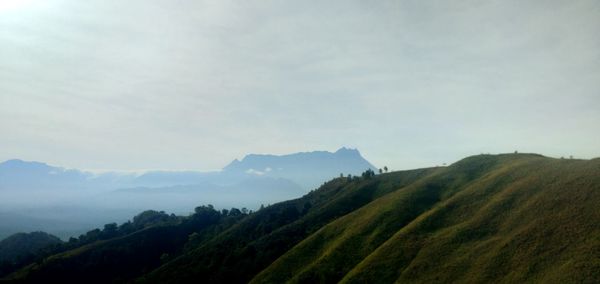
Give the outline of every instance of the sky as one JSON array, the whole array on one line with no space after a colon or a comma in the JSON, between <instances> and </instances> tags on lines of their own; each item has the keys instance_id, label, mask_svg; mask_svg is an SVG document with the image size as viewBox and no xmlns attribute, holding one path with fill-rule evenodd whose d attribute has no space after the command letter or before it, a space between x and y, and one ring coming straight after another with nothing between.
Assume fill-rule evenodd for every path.
<instances>
[{"instance_id":1,"label":"sky","mask_svg":"<svg viewBox=\"0 0 600 284\"><path fill-rule=\"evenodd\" d=\"M82 169L184 169L215 170L248 153L280 154L317 150L334 151L342 146L357 148L373 164L399 170L452 163L464 157L480 153L535 152L552 157L600 158L600 2L595 0L567 1L542 0L462 1L282 1L257 0L237 1L133 0L0 0L0 160L17 158Z\"/></svg>"}]
</instances>

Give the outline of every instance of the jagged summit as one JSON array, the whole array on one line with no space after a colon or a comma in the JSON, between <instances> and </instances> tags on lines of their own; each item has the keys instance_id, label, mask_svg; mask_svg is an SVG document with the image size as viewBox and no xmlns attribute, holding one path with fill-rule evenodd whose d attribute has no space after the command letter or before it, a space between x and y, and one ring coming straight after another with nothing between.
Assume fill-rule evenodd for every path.
<instances>
[{"instance_id":1,"label":"jagged summit","mask_svg":"<svg viewBox=\"0 0 600 284\"><path fill-rule=\"evenodd\" d=\"M257 175L275 177L285 177L290 178L307 189L311 189L317 186L324 181L339 175L341 173L345 175L349 174L358 175L367 169L377 169L370 162L363 158L357 149L343 147L334 152L324 151L300 152L291 154L281 155L251 154L247 155L241 160L236 159L222 169L224 173L242 175Z\"/></svg>"},{"instance_id":2,"label":"jagged summit","mask_svg":"<svg viewBox=\"0 0 600 284\"><path fill-rule=\"evenodd\" d=\"M361 155L358 149L354 148L349 148L343 147L339 149L333 154L342 154L349 155L347 154L357 155Z\"/></svg>"},{"instance_id":3,"label":"jagged summit","mask_svg":"<svg viewBox=\"0 0 600 284\"><path fill-rule=\"evenodd\" d=\"M268 154L258 154L252 153L245 156L240 160L236 158L226 166L225 165L224 170L235 166L241 163L252 161L262 160L267 159L291 159L299 157L316 157L321 156L325 157L330 156L353 156L363 158L360 153L358 149L352 148L342 147L334 152L324 151L318 151L300 152L289 154L280 155ZM373 169L375 167L371 165Z\"/></svg>"}]
</instances>

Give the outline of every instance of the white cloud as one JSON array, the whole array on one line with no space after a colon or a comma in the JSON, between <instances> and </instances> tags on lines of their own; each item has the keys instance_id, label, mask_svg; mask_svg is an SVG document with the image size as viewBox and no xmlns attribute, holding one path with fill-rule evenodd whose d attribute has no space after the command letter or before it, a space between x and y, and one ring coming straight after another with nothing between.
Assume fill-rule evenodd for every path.
<instances>
[{"instance_id":1,"label":"white cloud","mask_svg":"<svg viewBox=\"0 0 600 284\"><path fill-rule=\"evenodd\" d=\"M261 176L265 174L266 173L262 171L258 171L254 169L249 169L245 171L247 174L251 174Z\"/></svg>"},{"instance_id":2,"label":"white cloud","mask_svg":"<svg viewBox=\"0 0 600 284\"><path fill-rule=\"evenodd\" d=\"M273 1L171 1L163 0L103 1L47 0L4 13L0 19L0 145L0 160L16 157L81 168L178 168L215 169L249 152L280 153L318 149L334 150L343 145L359 148L373 162L399 169L438 164L481 152L511 151L515 148L553 155L600 156L600 135L595 126L600 122L600 37L600 4L596 1L466 1L452 3L444 1L384 1L373 3L354 1L305 1L292 3Z\"/></svg>"}]
</instances>

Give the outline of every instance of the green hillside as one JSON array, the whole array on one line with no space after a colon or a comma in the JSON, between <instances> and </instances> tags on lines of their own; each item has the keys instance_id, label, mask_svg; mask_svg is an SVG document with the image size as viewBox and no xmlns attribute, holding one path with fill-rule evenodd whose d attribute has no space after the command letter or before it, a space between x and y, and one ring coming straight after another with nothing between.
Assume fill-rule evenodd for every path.
<instances>
[{"instance_id":1,"label":"green hillside","mask_svg":"<svg viewBox=\"0 0 600 284\"><path fill-rule=\"evenodd\" d=\"M145 277L141 280L152 282L171 283L192 282L197 279L218 283L245 283L296 244L328 223L355 210L388 193L412 183L436 171L434 168L393 173L375 178L350 181L345 178L335 179L325 184L318 190L314 191L299 199L284 202L270 206L251 215L227 231L193 250Z\"/></svg>"},{"instance_id":2,"label":"green hillside","mask_svg":"<svg viewBox=\"0 0 600 284\"><path fill-rule=\"evenodd\" d=\"M375 282L428 283L461 281L481 283L500 282L512 283L533 282L549 283L594 282L600 278L600 160L582 161L550 159L535 155L488 155L467 158L435 174L377 200L329 224L293 248L253 279L253 283L310 282L338 282L364 283Z\"/></svg>"},{"instance_id":3,"label":"green hillside","mask_svg":"<svg viewBox=\"0 0 600 284\"><path fill-rule=\"evenodd\" d=\"M337 282L362 283L438 283L461 282L484 283L596 283L600 276L600 159L588 160L553 159L533 154L475 155L448 166L350 178L344 177L334 179L301 198L272 205L249 214L234 214L214 211L211 207L203 207L194 216L178 218L166 224L148 226L110 238L88 241L38 261L11 275L12 280L73 282L204 283L333 283Z\"/></svg>"}]
</instances>

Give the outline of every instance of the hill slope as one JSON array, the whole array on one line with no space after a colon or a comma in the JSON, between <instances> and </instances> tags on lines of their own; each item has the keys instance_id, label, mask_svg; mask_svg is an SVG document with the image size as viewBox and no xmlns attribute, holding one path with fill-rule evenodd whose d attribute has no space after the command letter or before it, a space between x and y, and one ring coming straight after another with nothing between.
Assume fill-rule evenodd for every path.
<instances>
[{"instance_id":1,"label":"hill slope","mask_svg":"<svg viewBox=\"0 0 600 284\"><path fill-rule=\"evenodd\" d=\"M61 243L62 242L58 237L42 232L34 232L30 233L18 233L10 236L0 241L0 262L5 261L12 261L35 253L39 250L52 245Z\"/></svg>"},{"instance_id":2,"label":"hill slope","mask_svg":"<svg viewBox=\"0 0 600 284\"><path fill-rule=\"evenodd\" d=\"M483 283L496 282L591 282L600 278L600 160L584 161L556 160L534 155L471 156L429 177L377 200L329 224L293 248L253 279L253 283L282 282L334 282L338 281L355 283L382 282L422 283L463 281Z\"/></svg>"},{"instance_id":3,"label":"hill slope","mask_svg":"<svg viewBox=\"0 0 600 284\"><path fill-rule=\"evenodd\" d=\"M397 172L375 179L364 179L350 182L345 178L335 179L325 184L318 190L310 193L301 198L277 204L258 211L227 231L208 242L199 246L194 250L167 264L143 279L149 282L174 283L191 282L195 279L204 279L210 282L221 283L246 283L255 275L296 244L328 223L355 210L384 195L432 173L436 169L423 169L410 171Z\"/></svg>"},{"instance_id":4,"label":"hill slope","mask_svg":"<svg viewBox=\"0 0 600 284\"><path fill-rule=\"evenodd\" d=\"M149 228L112 240L105 240L49 257L12 275L14 279L28 280L43 279L63 282L132 281L143 283L187 283L200 281L210 283L330 283L334 282L359 283L416 283L463 282L486 283L495 282L594 283L600 276L600 160L559 160L532 154L475 155L446 167L397 172L382 175L334 179L301 198L272 205L246 216L214 219L207 235L200 226L174 223L167 227ZM111 260L130 244L137 244L134 251L128 250L125 256L132 260L139 259L138 252L152 251L144 260L148 265L123 264L120 270L102 271L110 268ZM171 242L169 236L177 236L177 242L168 247L168 257L164 257L164 251L148 248ZM152 238L153 242L142 242L151 232L169 231L162 240L159 234ZM189 232L201 232L201 237L192 237ZM80 272L75 279L68 271ZM69 267L62 273L57 269Z\"/></svg>"}]
</instances>

